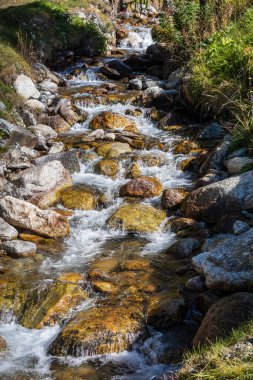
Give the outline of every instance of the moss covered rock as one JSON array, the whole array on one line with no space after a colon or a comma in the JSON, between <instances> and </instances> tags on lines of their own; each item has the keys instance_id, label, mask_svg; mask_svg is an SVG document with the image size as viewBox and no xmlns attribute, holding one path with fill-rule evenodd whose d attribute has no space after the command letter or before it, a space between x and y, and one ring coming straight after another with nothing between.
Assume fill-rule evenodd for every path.
<instances>
[{"instance_id":1,"label":"moss covered rock","mask_svg":"<svg viewBox=\"0 0 253 380\"><path fill-rule=\"evenodd\" d=\"M129 232L152 232L156 231L166 216L165 212L163 211L147 205L133 204L127 204L122 206L109 218L108 223L108 227L115 229L121 229L125 230Z\"/></svg>"},{"instance_id":2,"label":"moss covered rock","mask_svg":"<svg viewBox=\"0 0 253 380\"><path fill-rule=\"evenodd\" d=\"M104 175L111 177L115 177L119 171L120 169L120 167L118 161L115 159L111 159L107 158L109 159L102 159L98 162L96 164L94 168L96 173Z\"/></svg>"},{"instance_id":3,"label":"moss covered rock","mask_svg":"<svg viewBox=\"0 0 253 380\"><path fill-rule=\"evenodd\" d=\"M92 210L96 208L96 197L91 190L86 187L80 185L76 185L63 191L60 196L60 200L64 207L71 209L73 209Z\"/></svg>"},{"instance_id":4,"label":"moss covered rock","mask_svg":"<svg viewBox=\"0 0 253 380\"><path fill-rule=\"evenodd\" d=\"M117 157L123 154L127 153L131 153L132 151L128 143L114 142L110 142L108 143L104 143L98 146L97 148L97 152L100 156L108 158L112 158Z\"/></svg>"},{"instance_id":5,"label":"moss covered rock","mask_svg":"<svg viewBox=\"0 0 253 380\"><path fill-rule=\"evenodd\" d=\"M189 140L186 140L181 142L174 147L173 153L177 155L178 154L188 154L195 151L199 149L199 145L198 144L194 142Z\"/></svg>"},{"instance_id":6,"label":"moss covered rock","mask_svg":"<svg viewBox=\"0 0 253 380\"><path fill-rule=\"evenodd\" d=\"M90 124L90 128L95 130L98 129L105 129L103 130L112 129L122 129L126 131L133 132L137 132L137 128L135 123L131 120L124 116L120 115L120 114L109 111L105 111L96 116L91 120Z\"/></svg>"},{"instance_id":7,"label":"moss covered rock","mask_svg":"<svg viewBox=\"0 0 253 380\"><path fill-rule=\"evenodd\" d=\"M146 197L150 197L159 196L161 193L163 188L161 182L157 179L152 177L140 176L137 178L133 179L124 185L120 188L120 196Z\"/></svg>"}]
</instances>

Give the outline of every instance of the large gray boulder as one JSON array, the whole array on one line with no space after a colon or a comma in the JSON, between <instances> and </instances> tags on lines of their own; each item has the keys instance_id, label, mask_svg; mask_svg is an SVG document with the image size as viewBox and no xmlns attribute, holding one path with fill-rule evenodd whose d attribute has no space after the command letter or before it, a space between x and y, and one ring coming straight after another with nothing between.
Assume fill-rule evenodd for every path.
<instances>
[{"instance_id":1,"label":"large gray boulder","mask_svg":"<svg viewBox=\"0 0 253 380\"><path fill-rule=\"evenodd\" d=\"M31 148L33 148L41 143L40 139L32 133L26 129L15 125L10 123L4 119L0 119L0 129L6 136L5 146L11 146L17 143L21 146L25 146Z\"/></svg>"},{"instance_id":2,"label":"large gray boulder","mask_svg":"<svg viewBox=\"0 0 253 380\"><path fill-rule=\"evenodd\" d=\"M7 223L4 219L0 218L0 240L11 240L17 238L18 234L18 231L12 226Z\"/></svg>"},{"instance_id":3,"label":"large gray boulder","mask_svg":"<svg viewBox=\"0 0 253 380\"><path fill-rule=\"evenodd\" d=\"M247 290L252 286L253 280L253 252L252 248L253 244L253 228L238 236L231 236L223 240L213 249L195 256L192 260L195 270L199 273L205 276L207 287L214 290L219 290L229 292Z\"/></svg>"},{"instance_id":4,"label":"large gray boulder","mask_svg":"<svg viewBox=\"0 0 253 380\"><path fill-rule=\"evenodd\" d=\"M200 169L200 174L202 175L206 174L207 171L211 169L219 171L222 171L224 168L224 161L226 158L228 154L231 144L231 136L227 134L224 138L224 140L219 143L210 153L202 165Z\"/></svg>"},{"instance_id":5,"label":"large gray boulder","mask_svg":"<svg viewBox=\"0 0 253 380\"><path fill-rule=\"evenodd\" d=\"M42 210L34 205L28 202L9 196L7 196L0 200L0 216L8 223L14 226L32 231L38 234L44 236L53 237L61 237L69 235L70 229L69 224L66 218L54 211L50 210Z\"/></svg>"},{"instance_id":6,"label":"large gray boulder","mask_svg":"<svg viewBox=\"0 0 253 380\"><path fill-rule=\"evenodd\" d=\"M70 173L66 170L60 161L54 160L55 161L48 162L43 165L30 168L20 173L15 179L14 184L20 188L23 188L27 190L32 192L32 196L28 200L36 205L41 208L46 208L58 201L60 193L64 189L72 186L72 181Z\"/></svg>"},{"instance_id":7,"label":"large gray boulder","mask_svg":"<svg viewBox=\"0 0 253 380\"><path fill-rule=\"evenodd\" d=\"M40 93L37 89L33 81L27 76L23 74L19 74L21 75L18 75L14 83L14 87L16 91L18 94L19 95L27 99L34 98L32 99L37 99L40 97Z\"/></svg>"},{"instance_id":8,"label":"large gray boulder","mask_svg":"<svg viewBox=\"0 0 253 380\"><path fill-rule=\"evenodd\" d=\"M40 166L45 165L45 164L56 160L61 162L62 164L65 168L67 170L71 173L79 172L80 170L80 166L76 151L72 150L72 151L49 154L38 158L33 161L36 166Z\"/></svg>"},{"instance_id":9,"label":"large gray boulder","mask_svg":"<svg viewBox=\"0 0 253 380\"><path fill-rule=\"evenodd\" d=\"M225 180L217 182L211 184L200 188L192 192L185 202L185 215L190 218L201 220L211 223L214 223L218 221L220 217L227 213L231 213L244 210L251 209L253 206L253 171L250 171L243 174L225 179Z\"/></svg>"}]
</instances>

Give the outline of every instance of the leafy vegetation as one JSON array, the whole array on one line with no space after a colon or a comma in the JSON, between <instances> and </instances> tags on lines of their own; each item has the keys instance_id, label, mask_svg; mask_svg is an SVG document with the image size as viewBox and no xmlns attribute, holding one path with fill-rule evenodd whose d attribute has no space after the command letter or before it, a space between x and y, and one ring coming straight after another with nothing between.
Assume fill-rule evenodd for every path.
<instances>
[{"instance_id":1,"label":"leafy vegetation","mask_svg":"<svg viewBox=\"0 0 253 380\"><path fill-rule=\"evenodd\" d=\"M253 336L253 322L252 320L238 329L234 330L230 336L224 339L218 341L210 346L198 349L186 355L184 360L182 369L179 372L176 377L179 380L251 380L253 377L253 368L252 364L253 350L252 340Z\"/></svg>"}]
</instances>

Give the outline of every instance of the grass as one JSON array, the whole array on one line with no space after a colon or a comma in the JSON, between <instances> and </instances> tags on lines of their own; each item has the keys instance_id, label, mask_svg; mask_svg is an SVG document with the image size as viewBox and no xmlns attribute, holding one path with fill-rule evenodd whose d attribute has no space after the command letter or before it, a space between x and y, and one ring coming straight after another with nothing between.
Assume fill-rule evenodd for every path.
<instances>
[{"instance_id":1,"label":"grass","mask_svg":"<svg viewBox=\"0 0 253 380\"><path fill-rule=\"evenodd\" d=\"M207 347L201 348L189 353L185 356L182 369L179 372L176 377L179 380L253 380L253 349L252 345L247 346L247 341L252 340L253 338L253 321L250 321L238 329L234 330L230 336L215 343Z\"/></svg>"}]
</instances>

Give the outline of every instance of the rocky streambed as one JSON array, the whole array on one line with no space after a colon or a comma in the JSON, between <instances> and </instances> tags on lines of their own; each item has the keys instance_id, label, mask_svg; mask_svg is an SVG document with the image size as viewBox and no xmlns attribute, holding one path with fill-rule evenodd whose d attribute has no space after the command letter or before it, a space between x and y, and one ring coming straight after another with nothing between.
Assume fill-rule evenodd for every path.
<instances>
[{"instance_id":1,"label":"rocky streambed","mask_svg":"<svg viewBox=\"0 0 253 380\"><path fill-rule=\"evenodd\" d=\"M251 163L250 151L242 150L230 153L231 139L228 130L214 121L202 125L184 110L181 93L183 77L177 71L164 79L166 60L163 47L152 42L149 28L128 25L115 56L84 60L60 73L53 73L40 64L35 65L37 84L21 74L13 84L18 94L24 97L31 110L24 113L23 126L13 125L1 119L0 124L3 132L1 162L0 237L1 241L0 274L1 346L0 369L1 379L159 379L176 371L184 350L207 339L212 339L219 329L222 333L252 315L252 223L253 219L252 170L240 175L242 167Z\"/></svg>"}]
</instances>

